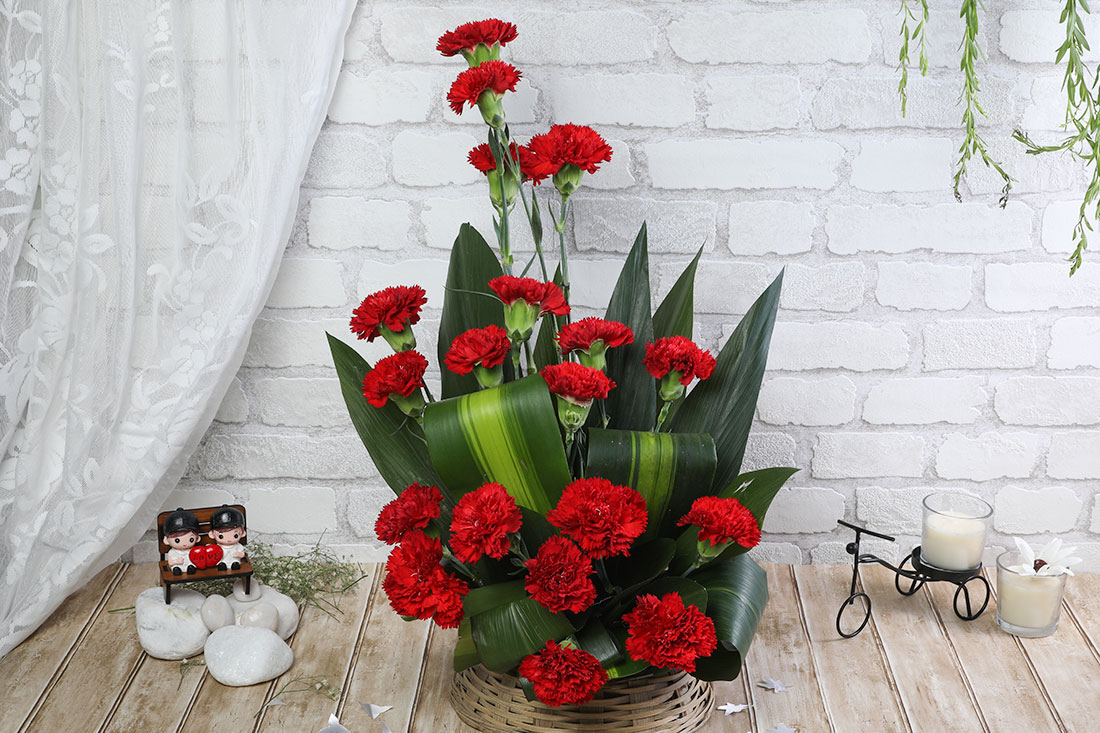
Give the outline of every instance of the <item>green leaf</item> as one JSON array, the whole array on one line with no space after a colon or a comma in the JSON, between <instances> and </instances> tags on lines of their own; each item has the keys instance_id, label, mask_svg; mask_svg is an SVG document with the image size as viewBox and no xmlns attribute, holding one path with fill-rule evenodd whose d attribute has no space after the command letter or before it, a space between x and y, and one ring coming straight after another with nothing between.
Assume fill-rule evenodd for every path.
<instances>
[{"instance_id":1,"label":"green leaf","mask_svg":"<svg viewBox=\"0 0 1100 733\"><path fill-rule=\"evenodd\" d=\"M693 306L694 290L694 280L697 267L702 251L702 246L679 277L654 314L653 319L653 337L657 339L678 335L692 339L694 312Z\"/></svg>"},{"instance_id":2,"label":"green leaf","mask_svg":"<svg viewBox=\"0 0 1100 733\"><path fill-rule=\"evenodd\" d=\"M350 346L328 333L329 344L344 400L352 422L379 473L395 493L399 494L409 485L415 482L443 485L433 467L422 431L416 422L406 416L390 401L382 408L374 408L365 399L362 389L363 378L372 369L363 357Z\"/></svg>"},{"instance_id":3,"label":"green leaf","mask_svg":"<svg viewBox=\"0 0 1100 733\"><path fill-rule=\"evenodd\" d=\"M702 611L706 609L708 601L707 591L691 579L676 577L663 577L654 581L641 590L639 594L652 594L659 598L668 593L674 592L680 594L686 605L694 605ZM648 662L633 660L625 650L625 643L628 633L624 626L619 625L613 628L612 636L623 651L624 661L606 669L610 678L621 678L642 672L650 666ZM632 603L624 610L629 611L634 607Z\"/></svg>"},{"instance_id":4,"label":"green leaf","mask_svg":"<svg viewBox=\"0 0 1100 733\"><path fill-rule=\"evenodd\" d=\"M465 617L460 624L458 632L458 637L453 654L453 666L456 673L474 666L481 662L472 635L470 618Z\"/></svg>"},{"instance_id":5,"label":"green leaf","mask_svg":"<svg viewBox=\"0 0 1100 733\"><path fill-rule=\"evenodd\" d=\"M714 440L707 434L641 432L633 431L590 429L586 475L603 477L617 484L626 485L639 491L645 497L649 518L645 538L674 532L675 523L690 507L695 498L706 493L712 485L717 459Z\"/></svg>"},{"instance_id":6,"label":"green leaf","mask_svg":"<svg viewBox=\"0 0 1100 733\"><path fill-rule=\"evenodd\" d=\"M479 388L474 374L458 375L444 367L444 360L454 338L469 329L482 328L494 324L504 328L504 313L502 305L488 286L488 281L503 274L496 255L479 233L470 224L462 224L451 253L437 346L438 359L441 369L442 396L446 398L476 392ZM510 361L506 360L506 369L511 369Z\"/></svg>"},{"instance_id":7,"label":"green leaf","mask_svg":"<svg viewBox=\"0 0 1100 733\"><path fill-rule=\"evenodd\" d=\"M598 618L591 618L574 636L577 646L597 658L605 668L614 666L623 662L627 659L625 652L618 642Z\"/></svg>"},{"instance_id":8,"label":"green leaf","mask_svg":"<svg viewBox=\"0 0 1100 733\"><path fill-rule=\"evenodd\" d=\"M605 402L610 419L609 427L622 429L651 430L655 422L657 411L657 398L653 380L642 363L646 344L653 340L653 326L651 314L646 225L643 223L610 298L606 319L623 323L633 329L634 339L632 344L608 350L607 374L617 385Z\"/></svg>"},{"instance_id":9,"label":"green leaf","mask_svg":"<svg viewBox=\"0 0 1100 733\"><path fill-rule=\"evenodd\" d=\"M549 639L559 640L574 632L574 628L565 616L550 612L527 595L521 580L472 589L464 599L464 609L470 618L472 635L479 657L486 668L502 673L512 671L524 657L543 648Z\"/></svg>"},{"instance_id":10,"label":"green leaf","mask_svg":"<svg viewBox=\"0 0 1100 733\"><path fill-rule=\"evenodd\" d=\"M713 484L716 490L729 484L739 472L754 414L777 310L783 277L781 272L748 311L720 352L713 376L696 385L669 421L671 432L706 433L713 435L717 450L718 462Z\"/></svg>"},{"instance_id":11,"label":"green leaf","mask_svg":"<svg viewBox=\"0 0 1100 733\"><path fill-rule=\"evenodd\" d=\"M763 524L768 508L782 486L799 469L787 467L775 467L742 474L717 495L724 498L734 498L751 511L759 526Z\"/></svg>"},{"instance_id":12,"label":"green leaf","mask_svg":"<svg viewBox=\"0 0 1100 733\"><path fill-rule=\"evenodd\" d=\"M424 425L431 460L443 482L456 498L488 482L497 482L505 486L519 505L544 514L552 508L571 479L552 398L543 379L536 375L497 387L429 404L425 410Z\"/></svg>"},{"instance_id":13,"label":"green leaf","mask_svg":"<svg viewBox=\"0 0 1100 733\"><path fill-rule=\"evenodd\" d=\"M738 676L760 619L768 600L767 575L748 555L742 554L721 561L694 574L691 578L705 588L708 598L707 615L713 619L719 644L718 648L710 657L699 659L694 676L702 680L733 680Z\"/></svg>"}]
</instances>

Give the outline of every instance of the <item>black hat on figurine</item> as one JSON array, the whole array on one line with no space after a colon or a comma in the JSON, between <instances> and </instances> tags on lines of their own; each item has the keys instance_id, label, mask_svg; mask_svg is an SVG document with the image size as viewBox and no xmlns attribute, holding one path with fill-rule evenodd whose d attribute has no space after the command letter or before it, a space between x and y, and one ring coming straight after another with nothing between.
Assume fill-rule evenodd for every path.
<instances>
[{"instance_id":1,"label":"black hat on figurine","mask_svg":"<svg viewBox=\"0 0 1100 733\"><path fill-rule=\"evenodd\" d=\"M199 522L194 514L179 507L177 510L168 515L164 522L163 529L164 535L167 536L179 532L188 531L199 532Z\"/></svg>"},{"instance_id":2,"label":"black hat on figurine","mask_svg":"<svg viewBox=\"0 0 1100 733\"><path fill-rule=\"evenodd\" d=\"M214 511L211 517L211 529L214 530L235 527L244 527L244 516L242 512L235 508L224 505L222 507Z\"/></svg>"}]
</instances>

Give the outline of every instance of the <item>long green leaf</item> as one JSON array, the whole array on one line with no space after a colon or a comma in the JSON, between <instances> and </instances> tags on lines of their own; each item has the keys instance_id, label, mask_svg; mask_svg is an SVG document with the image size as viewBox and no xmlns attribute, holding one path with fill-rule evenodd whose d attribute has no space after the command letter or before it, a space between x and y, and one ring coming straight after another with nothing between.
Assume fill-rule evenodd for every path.
<instances>
[{"instance_id":1,"label":"long green leaf","mask_svg":"<svg viewBox=\"0 0 1100 733\"><path fill-rule=\"evenodd\" d=\"M654 314L653 319L654 338L657 339L679 335L691 340L693 331L694 307L694 280L698 263L702 252L702 246L679 277Z\"/></svg>"},{"instance_id":2,"label":"long green leaf","mask_svg":"<svg viewBox=\"0 0 1100 733\"><path fill-rule=\"evenodd\" d=\"M779 490L798 469L787 467L774 467L742 474L718 494L724 498L736 498L744 506L750 510L756 519L758 524L762 526L769 507Z\"/></svg>"},{"instance_id":3,"label":"long green leaf","mask_svg":"<svg viewBox=\"0 0 1100 733\"><path fill-rule=\"evenodd\" d=\"M476 379L472 373L464 376L453 373L444 366L444 359L454 338L469 329L480 328L493 324L504 327L504 310L488 286L488 281L503 274L498 258L481 235L470 224L463 224L454 243L450 259L437 346L438 359L441 366L442 394L444 398L476 392L478 388ZM510 363L506 361L506 368L511 369Z\"/></svg>"},{"instance_id":4,"label":"long green leaf","mask_svg":"<svg viewBox=\"0 0 1100 733\"><path fill-rule=\"evenodd\" d=\"M606 402L607 411L610 418L609 427L636 430L650 430L656 421L657 401L653 378L647 372L642 362L645 352L645 345L653 339L646 225L643 223L610 298L606 319L626 324L633 330L634 340L632 344L608 350L607 375L618 385L611 392Z\"/></svg>"},{"instance_id":5,"label":"long green leaf","mask_svg":"<svg viewBox=\"0 0 1100 733\"><path fill-rule=\"evenodd\" d=\"M669 422L672 432L703 432L713 436L717 447L718 463L713 485L715 491L725 487L737 476L742 462L763 375L780 295L783 275L781 272L745 315L719 354L713 375L695 387Z\"/></svg>"},{"instance_id":6,"label":"long green leaf","mask_svg":"<svg viewBox=\"0 0 1100 733\"><path fill-rule=\"evenodd\" d=\"M644 537L664 535L672 531L678 518L687 512L695 498L708 492L713 480L717 459L714 441L709 435L590 429L586 475L603 477L613 482L635 488L645 499L650 517Z\"/></svg>"},{"instance_id":7,"label":"long green leaf","mask_svg":"<svg viewBox=\"0 0 1100 733\"><path fill-rule=\"evenodd\" d=\"M390 401L382 409L371 406L363 395L362 386L363 378L372 369L363 357L350 346L328 333L329 344L344 400L352 422L379 473L395 493L399 494L409 485L415 482L442 485L434 469L422 431L414 421L407 417Z\"/></svg>"},{"instance_id":8,"label":"long green leaf","mask_svg":"<svg viewBox=\"0 0 1100 733\"><path fill-rule=\"evenodd\" d=\"M463 619L459 627L458 636L453 653L453 666L456 673L476 665L480 660L472 635L470 619L468 617Z\"/></svg>"},{"instance_id":9,"label":"long green leaf","mask_svg":"<svg viewBox=\"0 0 1100 733\"><path fill-rule=\"evenodd\" d=\"M432 462L447 488L457 498L489 481L501 483L520 505L544 514L552 508L571 479L552 399L543 379L536 375L494 388L430 404L425 410L424 429Z\"/></svg>"},{"instance_id":10,"label":"long green leaf","mask_svg":"<svg viewBox=\"0 0 1100 733\"><path fill-rule=\"evenodd\" d=\"M703 680L733 680L738 676L768 599L767 574L747 555L742 554L722 561L694 574L692 578L706 589L708 601L706 612L714 621L719 644L718 648L711 656L698 660L695 676Z\"/></svg>"},{"instance_id":11,"label":"long green leaf","mask_svg":"<svg viewBox=\"0 0 1100 733\"><path fill-rule=\"evenodd\" d=\"M561 363L561 357L554 336L558 328L558 317L550 313L541 318L538 334L534 347L533 356L536 366L540 370L547 365ZM562 285L561 269L559 265L555 273L553 281L560 286Z\"/></svg>"},{"instance_id":12,"label":"long green leaf","mask_svg":"<svg viewBox=\"0 0 1100 733\"><path fill-rule=\"evenodd\" d=\"M512 671L524 657L543 648L549 639L559 640L574 632L574 628L565 616L551 612L526 595L522 580L508 583L500 583L471 590L464 599L464 608L470 619L473 640L482 663L489 669L502 673Z\"/></svg>"}]
</instances>

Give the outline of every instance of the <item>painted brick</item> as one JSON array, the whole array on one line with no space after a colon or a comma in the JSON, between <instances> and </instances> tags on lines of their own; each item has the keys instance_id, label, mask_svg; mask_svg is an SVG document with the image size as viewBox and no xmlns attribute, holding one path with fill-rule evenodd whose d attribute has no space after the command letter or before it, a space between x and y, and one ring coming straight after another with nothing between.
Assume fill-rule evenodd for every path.
<instances>
[{"instance_id":1,"label":"painted brick","mask_svg":"<svg viewBox=\"0 0 1100 733\"><path fill-rule=\"evenodd\" d=\"M1059 132L1065 120L1066 102L1062 88L1063 76L1041 76L1033 79L1030 87L1029 104L1023 109L1022 128L1030 132L1037 130Z\"/></svg>"},{"instance_id":2,"label":"painted brick","mask_svg":"<svg viewBox=\"0 0 1100 733\"><path fill-rule=\"evenodd\" d=\"M362 131L346 129L327 124L322 130L313 149L303 183L303 187L340 189L355 188L373 188L381 185L389 178L386 163L388 157L377 140Z\"/></svg>"},{"instance_id":3,"label":"painted brick","mask_svg":"<svg viewBox=\"0 0 1100 733\"><path fill-rule=\"evenodd\" d=\"M816 223L813 208L810 204L781 201L753 201L735 203L730 205L728 248L735 255L793 254L811 251L812 237Z\"/></svg>"},{"instance_id":4,"label":"painted brick","mask_svg":"<svg viewBox=\"0 0 1100 733\"><path fill-rule=\"evenodd\" d=\"M343 307L347 304L348 298L343 285L343 267L339 261L321 259L288 258L282 259L277 277L267 300L266 307L273 308Z\"/></svg>"},{"instance_id":5,"label":"painted brick","mask_svg":"<svg viewBox=\"0 0 1100 733\"><path fill-rule=\"evenodd\" d=\"M1078 221L1081 200L1073 201L1056 201L1047 205L1042 214L1041 239L1043 248L1049 252L1068 255L1073 252L1076 247L1073 231ZM1086 220L1091 228L1087 231L1096 231L1095 217L1086 215Z\"/></svg>"},{"instance_id":6,"label":"painted brick","mask_svg":"<svg viewBox=\"0 0 1100 733\"><path fill-rule=\"evenodd\" d=\"M1012 195L1031 193L1059 194L1060 198L1074 195L1079 191L1083 191L1087 181L1085 170L1073 156L1063 155L1051 155L1037 156L1028 154L1023 146L1008 135L987 135L989 156L1001 164L1013 178ZM966 186L975 197L982 197L994 203L1000 196L1005 182L994 169L985 167L977 157L968 171ZM1060 141L1064 135L1058 134L1053 136L1036 136L1044 142Z\"/></svg>"},{"instance_id":7,"label":"painted brick","mask_svg":"<svg viewBox=\"0 0 1100 733\"><path fill-rule=\"evenodd\" d=\"M929 0L931 20L926 30L927 61L930 69L945 68L957 71L959 63L959 43L964 31L964 25L955 3L942 0ZM889 68L897 66L901 40L899 35L900 19L898 12L891 8L882 12L879 18L881 22L881 44L882 60ZM995 18L983 9L979 13L979 27L978 40L980 48L987 51L994 47L995 41L990 38L994 36ZM918 62L919 47L911 41L910 56L913 63L910 68L910 87L930 79L921 77ZM944 74L930 71L930 77L939 77ZM949 103L953 108L956 100L952 98ZM986 80L983 79L982 88L984 92ZM919 19L920 9L917 5L916 10ZM915 23L910 23L910 28L915 29Z\"/></svg>"},{"instance_id":8,"label":"painted brick","mask_svg":"<svg viewBox=\"0 0 1100 733\"><path fill-rule=\"evenodd\" d=\"M840 128L859 130L882 128L909 127L932 129L952 129L958 126L961 114L956 104L959 92L958 83L953 80L920 78L918 72L909 74L907 113L902 117L897 76L881 76L850 78L826 78L813 100L811 114L815 129L828 130ZM993 119L1012 119L1014 115L1012 87L1007 81L994 78L983 79L983 106ZM890 66L897 64L894 57Z\"/></svg>"},{"instance_id":9,"label":"painted brick","mask_svg":"<svg viewBox=\"0 0 1100 733\"><path fill-rule=\"evenodd\" d=\"M880 532L919 535L922 527L923 499L930 494L948 489L944 487L921 486L909 488L895 489L876 487L863 487L856 489L856 507L858 519L872 529ZM950 491L960 491L956 487Z\"/></svg>"},{"instance_id":10,"label":"painted brick","mask_svg":"<svg viewBox=\"0 0 1100 733\"><path fill-rule=\"evenodd\" d=\"M1002 318L998 319L948 320L928 324L923 328L924 351L924 370L931 371L948 369L1021 368L1034 366L1038 359L1034 329L1030 321L1018 319Z\"/></svg>"},{"instance_id":11,"label":"painted brick","mask_svg":"<svg viewBox=\"0 0 1100 733\"><path fill-rule=\"evenodd\" d=\"M1068 266L1061 262L1041 262L1014 264L990 264L986 266L986 303L994 310L1006 312L1100 306L1100 272L1093 268L1082 268L1072 278L1068 277Z\"/></svg>"},{"instance_id":12,"label":"painted brick","mask_svg":"<svg viewBox=\"0 0 1100 733\"><path fill-rule=\"evenodd\" d=\"M832 188L837 183L837 170L843 156L843 147L827 140L785 139L737 140L722 139L666 141L645 144L653 187L675 189L799 188L820 189Z\"/></svg>"},{"instance_id":13,"label":"painted brick","mask_svg":"<svg viewBox=\"0 0 1100 733\"><path fill-rule=\"evenodd\" d=\"M917 478L923 475L925 439L914 434L881 432L877 433L821 433L813 450L812 473L815 478L837 479L846 478L905 477Z\"/></svg>"},{"instance_id":14,"label":"painted brick","mask_svg":"<svg viewBox=\"0 0 1100 733\"><path fill-rule=\"evenodd\" d=\"M1100 533L1100 494L1096 494L1094 497L1091 519L1091 523L1089 530L1094 533Z\"/></svg>"},{"instance_id":15,"label":"painted brick","mask_svg":"<svg viewBox=\"0 0 1100 733\"><path fill-rule=\"evenodd\" d=\"M864 553L871 553L889 562L897 562L910 552L913 546L920 544L919 534L915 536L896 536L894 542L868 537L861 541L860 550ZM850 567L852 563L852 556L847 553L845 548L850 540L834 541L823 542L810 549L811 563L816 564L843 564Z\"/></svg>"},{"instance_id":16,"label":"painted brick","mask_svg":"<svg viewBox=\"0 0 1100 733\"><path fill-rule=\"evenodd\" d=\"M751 131L794 128L799 124L801 93L799 79L794 76L769 75L751 76L724 76L714 75L707 77L705 91L708 108L706 126L713 129L729 129Z\"/></svg>"},{"instance_id":17,"label":"painted brick","mask_svg":"<svg viewBox=\"0 0 1100 733\"><path fill-rule=\"evenodd\" d=\"M234 378L221 402L214 419L223 423L242 423L248 420L249 412L249 405L243 390L242 384L239 378Z\"/></svg>"},{"instance_id":18,"label":"painted brick","mask_svg":"<svg viewBox=\"0 0 1100 733\"><path fill-rule=\"evenodd\" d=\"M999 418L1006 424L1050 426L1067 425L1094 425L1100 423L1100 378L1065 376L1054 377L1038 376L1024 376L1007 379L996 386L994 406Z\"/></svg>"},{"instance_id":19,"label":"painted brick","mask_svg":"<svg viewBox=\"0 0 1100 733\"><path fill-rule=\"evenodd\" d=\"M1100 367L1100 318L1090 317L1066 317L1056 321L1051 330L1051 346L1048 352L1048 366L1053 369L1074 369L1080 367Z\"/></svg>"},{"instance_id":20,"label":"painted brick","mask_svg":"<svg viewBox=\"0 0 1100 733\"><path fill-rule=\"evenodd\" d=\"M920 250L947 253L970 253L985 254L1024 250L1030 247L1032 231L1032 212L1026 205L1011 200L1006 209L974 203L916 206L912 205L832 206L827 209L826 228L829 250L837 254L853 254L861 252L881 252L896 253Z\"/></svg>"},{"instance_id":21,"label":"painted brick","mask_svg":"<svg viewBox=\"0 0 1100 733\"><path fill-rule=\"evenodd\" d=\"M939 449L936 458L936 472L942 479L966 479L981 481L999 478L1028 478L1034 473L1044 441L1037 435L1026 433L988 432L973 437L957 433L948 434Z\"/></svg>"},{"instance_id":22,"label":"painted brick","mask_svg":"<svg viewBox=\"0 0 1100 733\"><path fill-rule=\"evenodd\" d=\"M353 347L371 363L392 353L382 338L373 342L361 341L349 332L349 316L329 319L290 319L263 317L257 319L244 359L243 366L276 368L287 367L314 366L332 367L332 358L325 332L330 333ZM438 322L423 319L414 329L420 351L431 358L434 353Z\"/></svg>"},{"instance_id":23,"label":"painted brick","mask_svg":"<svg viewBox=\"0 0 1100 733\"><path fill-rule=\"evenodd\" d=\"M425 231L425 243L430 247L448 250L452 248L462 223L469 223L477 229L491 246L496 244L493 226L493 210L487 196L460 198L429 198L424 201L421 218Z\"/></svg>"},{"instance_id":24,"label":"painted brick","mask_svg":"<svg viewBox=\"0 0 1100 733\"><path fill-rule=\"evenodd\" d=\"M998 491L994 507L994 526L996 530L1012 535L1048 532L1062 533L1073 529L1083 507L1083 502L1073 490L1063 487L1055 487L1033 490L1009 486Z\"/></svg>"},{"instance_id":25,"label":"painted brick","mask_svg":"<svg viewBox=\"0 0 1100 733\"><path fill-rule=\"evenodd\" d=\"M796 545L788 543L762 542L751 550L749 554L756 562L761 563L788 564L793 565L802 564L802 550Z\"/></svg>"},{"instance_id":26,"label":"painted brick","mask_svg":"<svg viewBox=\"0 0 1100 733\"><path fill-rule=\"evenodd\" d=\"M819 310L835 312L846 312L856 310L863 303L865 286L865 267L861 262L843 262L811 267L799 264L786 265L780 307L793 310Z\"/></svg>"},{"instance_id":27,"label":"painted brick","mask_svg":"<svg viewBox=\"0 0 1100 733\"><path fill-rule=\"evenodd\" d=\"M1058 479L1100 479L1100 432L1077 431L1079 432L1056 433L1051 438L1051 445L1047 460L1047 476Z\"/></svg>"},{"instance_id":28,"label":"painted brick","mask_svg":"<svg viewBox=\"0 0 1100 733\"><path fill-rule=\"evenodd\" d=\"M338 123L360 123L370 125L379 125L396 122L423 122L427 120L429 110L433 100L431 85L431 74L419 70L396 67L387 67L374 70L364 77L346 69L340 73L332 101L328 111L329 118Z\"/></svg>"},{"instance_id":29,"label":"painted brick","mask_svg":"<svg viewBox=\"0 0 1100 733\"><path fill-rule=\"evenodd\" d=\"M574 234L578 249L625 253L629 251L643 221L647 223L649 253L695 254L701 246L712 251L716 237L717 204L710 202L688 201L660 201L634 198L626 199L585 196L576 198L573 203Z\"/></svg>"},{"instance_id":30,"label":"painted brick","mask_svg":"<svg viewBox=\"0 0 1100 733\"><path fill-rule=\"evenodd\" d=\"M374 531L374 524L383 506L394 499L394 493L388 488L381 487L377 489L349 491L347 495L347 518L352 529L356 536L378 541Z\"/></svg>"},{"instance_id":31,"label":"painted brick","mask_svg":"<svg viewBox=\"0 0 1100 733\"><path fill-rule=\"evenodd\" d=\"M207 479L261 479L268 478L333 479L360 479L378 477L377 472L356 434L328 435L324 437L301 435L241 433L237 434L214 434L208 438L202 450L201 461L203 477Z\"/></svg>"},{"instance_id":32,"label":"painted brick","mask_svg":"<svg viewBox=\"0 0 1100 733\"><path fill-rule=\"evenodd\" d=\"M695 117L694 84L689 77L676 74L641 73L637 74L592 74L581 76L558 77L551 82L549 90L554 110L554 118L558 120L584 120L586 124L602 124L651 127L677 127L691 122Z\"/></svg>"},{"instance_id":33,"label":"painted brick","mask_svg":"<svg viewBox=\"0 0 1100 733\"><path fill-rule=\"evenodd\" d=\"M784 487L776 495L768 511L762 528L764 532L787 534L829 532L837 527L836 520L844 517L845 507L845 500L843 495L831 489L823 488L798 488Z\"/></svg>"},{"instance_id":34,"label":"painted brick","mask_svg":"<svg viewBox=\"0 0 1100 733\"><path fill-rule=\"evenodd\" d=\"M442 308L448 267L448 262L440 259L410 259L392 264L369 260L363 262L359 278L357 291L360 297L393 285L406 285L417 284L425 289L428 302L425 308Z\"/></svg>"},{"instance_id":35,"label":"painted brick","mask_svg":"<svg viewBox=\"0 0 1100 733\"><path fill-rule=\"evenodd\" d=\"M958 424L974 423L981 418L981 409L989 402L981 377L940 378L936 377L902 378L898 377L889 379L872 387L864 404L863 420L872 424L894 425L947 423Z\"/></svg>"},{"instance_id":36,"label":"painted brick","mask_svg":"<svg viewBox=\"0 0 1100 733\"><path fill-rule=\"evenodd\" d=\"M336 523L335 496L333 489L326 487L296 486L292 488L255 488L250 490L247 508L249 528L260 533L319 534L331 529Z\"/></svg>"},{"instance_id":37,"label":"painted brick","mask_svg":"<svg viewBox=\"0 0 1100 733\"><path fill-rule=\"evenodd\" d=\"M611 190L628 188L636 184L636 179L631 171L632 159L631 150L628 144L622 140L608 139L607 143L612 149L612 157L610 161L602 163L596 173L584 177L583 186L599 190ZM548 223L550 217L545 217ZM580 200L575 198L574 203Z\"/></svg>"},{"instance_id":38,"label":"painted brick","mask_svg":"<svg viewBox=\"0 0 1100 733\"><path fill-rule=\"evenodd\" d=\"M1001 26L999 40L1000 49L1006 56L1015 61L1038 63L1054 63L1057 49L1065 40L1064 30L1059 23L1060 6L1051 5L1042 10L1007 10L1001 16ZM1094 38L1100 35L1100 23L1093 15L1081 14L1087 37ZM1086 53L1085 60L1094 60L1098 58L1096 50Z\"/></svg>"},{"instance_id":39,"label":"painted brick","mask_svg":"<svg viewBox=\"0 0 1100 733\"><path fill-rule=\"evenodd\" d=\"M700 261L696 273L694 295L694 308L696 313L743 314L770 284L778 273L778 268L770 265L746 263ZM661 265L658 269L661 297L668 292L683 270L683 263Z\"/></svg>"},{"instance_id":40,"label":"painted brick","mask_svg":"<svg viewBox=\"0 0 1100 733\"><path fill-rule=\"evenodd\" d=\"M882 305L892 307L902 311L917 310L961 310L971 302L972 267L968 266L942 265L924 262L884 261L878 263L878 279L876 289L876 299Z\"/></svg>"},{"instance_id":41,"label":"painted brick","mask_svg":"<svg viewBox=\"0 0 1100 733\"><path fill-rule=\"evenodd\" d=\"M759 419L764 422L776 425L829 426L845 424L855 418L855 384L847 377L840 376L824 379L806 380L798 378L772 378L762 384L757 403Z\"/></svg>"},{"instance_id":42,"label":"painted brick","mask_svg":"<svg viewBox=\"0 0 1100 733\"><path fill-rule=\"evenodd\" d=\"M770 370L804 370L824 368L841 368L859 372L881 369L899 369L909 361L909 340L902 326L896 323L880 324L841 321L808 323L781 321L775 325L770 351L768 366Z\"/></svg>"},{"instance_id":43,"label":"painted brick","mask_svg":"<svg viewBox=\"0 0 1100 733\"><path fill-rule=\"evenodd\" d=\"M861 63L869 58L871 47L871 39L867 16L861 10L847 9L824 11L780 10L763 13L734 13L709 9L686 13L669 25L667 32L669 43L677 56L692 63L758 63L764 58L775 64L790 63L816 64L831 61L845 63Z\"/></svg>"},{"instance_id":44,"label":"painted brick","mask_svg":"<svg viewBox=\"0 0 1100 733\"><path fill-rule=\"evenodd\" d=\"M481 141L466 133L448 133L437 135L430 135L404 130L396 135L393 141L393 165L394 179L399 183L411 186L440 186L450 184L466 184L478 182L484 177L467 162L467 153Z\"/></svg>"},{"instance_id":45,"label":"painted brick","mask_svg":"<svg viewBox=\"0 0 1100 733\"><path fill-rule=\"evenodd\" d=\"M372 19L370 6L364 4L357 6L353 14L349 29L345 40L344 61L356 61L371 57L379 52L375 38L376 32L376 25Z\"/></svg>"},{"instance_id":46,"label":"painted brick","mask_svg":"<svg viewBox=\"0 0 1100 733\"><path fill-rule=\"evenodd\" d=\"M185 479L176 486L165 500L160 511L172 511L178 508L195 508L213 506L236 502L236 497L225 489L214 488Z\"/></svg>"},{"instance_id":47,"label":"painted brick","mask_svg":"<svg viewBox=\"0 0 1100 733\"><path fill-rule=\"evenodd\" d=\"M892 138L888 140L866 140L861 143L860 151L852 163L851 184L858 189L876 192L908 192L941 190L950 179L956 142L947 138Z\"/></svg>"},{"instance_id":48,"label":"painted brick","mask_svg":"<svg viewBox=\"0 0 1100 733\"><path fill-rule=\"evenodd\" d=\"M796 467L796 442L791 436L783 433L770 433L755 431L750 434L746 444L745 454L741 469L743 473L771 467L785 466Z\"/></svg>"},{"instance_id":49,"label":"painted brick","mask_svg":"<svg viewBox=\"0 0 1100 733\"><path fill-rule=\"evenodd\" d=\"M571 284L570 303L575 306L584 306L602 310L607 308L612 289L620 274L623 264L621 259L584 259L573 257L570 261L570 276Z\"/></svg>"},{"instance_id":50,"label":"painted brick","mask_svg":"<svg viewBox=\"0 0 1100 733\"><path fill-rule=\"evenodd\" d=\"M309 245L313 247L340 250L362 247L388 251L405 249L409 243L411 207L408 202L365 199L361 197L328 196L311 199L308 219Z\"/></svg>"},{"instance_id":51,"label":"painted brick","mask_svg":"<svg viewBox=\"0 0 1100 733\"><path fill-rule=\"evenodd\" d=\"M346 426L349 419L337 378L278 378L258 379L253 386L257 416L263 424L275 426L310 427Z\"/></svg>"}]
</instances>

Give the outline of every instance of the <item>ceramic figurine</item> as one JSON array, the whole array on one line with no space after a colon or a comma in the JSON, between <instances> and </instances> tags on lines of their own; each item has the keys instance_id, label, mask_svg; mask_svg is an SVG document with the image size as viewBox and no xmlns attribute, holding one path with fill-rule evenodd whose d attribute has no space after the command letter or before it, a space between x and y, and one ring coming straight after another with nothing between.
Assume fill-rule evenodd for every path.
<instances>
[{"instance_id":1,"label":"ceramic figurine","mask_svg":"<svg viewBox=\"0 0 1100 733\"><path fill-rule=\"evenodd\" d=\"M191 574L195 573L197 569L190 556L190 551L199 542L199 523L195 515L191 512L179 508L165 519L163 527L164 542L169 548L166 554L166 560L174 575Z\"/></svg>"},{"instance_id":2,"label":"ceramic figurine","mask_svg":"<svg viewBox=\"0 0 1100 733\"><path fill-rule=\"evenodd\" d=\"M244 547L240 545L240 541L246 536L243 513L237 509L223 505L212 514L209 536L221 547L223 555L217 567L220 570L230 569L235 570L239 569L246 554Z\"/></svg>"}]
</instances>

